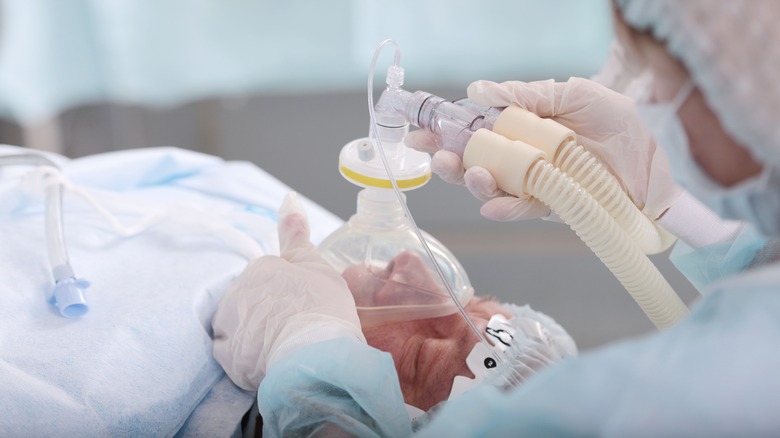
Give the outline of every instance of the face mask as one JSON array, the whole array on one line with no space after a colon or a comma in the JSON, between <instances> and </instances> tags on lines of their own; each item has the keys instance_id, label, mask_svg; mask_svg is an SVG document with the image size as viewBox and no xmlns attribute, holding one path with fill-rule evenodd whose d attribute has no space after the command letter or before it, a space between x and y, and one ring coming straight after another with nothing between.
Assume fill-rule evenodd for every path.
<instances>
[{"instance_id":1,"label":"face mask","mask_svg":"<svg viewBox=\"0 0 780 438\"><path fill-rule=\"evenodd\" d=\"M711 179L699 166L691 155L686 133L677 114L678 110L693 90L693 83L689 80L670 103L637 103L636 109L640 118L659 146L663 147L669 158L671 174L680 185L725 219L745 220L751 223L765 236L780 236L780 175L777 170L765 166L761 174L729 188L725 188Z\"/></svg>"}]
</instances>

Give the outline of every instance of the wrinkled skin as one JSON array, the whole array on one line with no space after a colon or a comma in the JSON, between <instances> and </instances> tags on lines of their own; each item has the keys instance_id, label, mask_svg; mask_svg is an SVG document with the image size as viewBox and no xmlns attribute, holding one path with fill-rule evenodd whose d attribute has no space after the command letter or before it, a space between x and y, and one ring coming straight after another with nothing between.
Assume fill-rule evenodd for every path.
<instances>
[{"instance_id":1,"label":"wrinkled skin","mask_svg":"<svg viewBox=\"0 0 780 438\"><path fill-rule=\"evenodd\" d=\"M473 374L468 370L465 360L477 342L476 336L458 312L450 316L394 323L363 329L364 333L369 345L392 354L405 401L410 405L426 410L439 402L446 400L450 392L454 377L460 375L473 378ZM473 298L466 307L466 312L479 330L484 331L491 316L498 314L510 317L509 313L499 304L491 299Z\"/></svg>"},{"instance_id":2,"label":"wrinkled skin","mask_svg":"<svg viewBox=\"0 0 780 438\"><path fill-rule=\"evenodd\" d=\"M447 316L386 324L375 327L364 327L363 332L369 344L392 355L405 401L409 404L424 410L448 398L455 375L474 377L467 367L465 360L478 340L459 312ZM352 266L342 273L355 297L357 306L376 306L405 304L411 300L419 304L437 303L450 299L447 293L441 290L430 271L417 254L410 252L402 252L392 260L384 270L371 272L364 266ZM480 331L484 331L490 318L496 314L511 316L503 307L492 299L472 298L465 308L470 318Z\"/></svg>"}]
</instances>

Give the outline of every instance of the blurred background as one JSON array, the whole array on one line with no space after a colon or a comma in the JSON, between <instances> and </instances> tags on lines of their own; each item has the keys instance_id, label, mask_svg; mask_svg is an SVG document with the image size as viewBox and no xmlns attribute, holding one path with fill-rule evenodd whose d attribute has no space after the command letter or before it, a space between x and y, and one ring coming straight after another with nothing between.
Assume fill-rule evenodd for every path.
<instances>
[{"instance_id":1,"label":"blurred background","mask_svg":"<svg viewBox=\"0 0 780 438\"><path fill-rule=\"evenodd\" d=\"M478 79L526 81L596 75L607 58L612 36L609 0L494 0L478 3L471 0L272 0L3 0L0 9L0 143L53 151L72 157L140 147L175 146L235 160L251 161L299 192L346 220L354 211L357 188L344 180L337 171L338 152L345 143L368 134L366 86L369 63L378 43L393 37L401 47L401 64L406 70L406 90L422 89L447 98L464 97L467 84ZM567 226L538 220L519 223L494 223L480 218L479 203L463 188L450 186L435 178L427 186L406 195L417 224L446 244L464 265L478 293L533 307L554 317L572 333L582 350L654 330L646 317L611 274ZM651 258L688 303L698 294L662 254ZM375 80L375 97L381 89L393 52L389 49L381 56Z\"/></svg>"}]
</instances>

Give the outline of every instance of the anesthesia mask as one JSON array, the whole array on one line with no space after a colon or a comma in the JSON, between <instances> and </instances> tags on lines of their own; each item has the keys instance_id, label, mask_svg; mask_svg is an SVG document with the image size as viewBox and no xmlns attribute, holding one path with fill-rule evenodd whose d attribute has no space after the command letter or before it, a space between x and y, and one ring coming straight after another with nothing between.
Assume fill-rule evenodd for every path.
<instances>
[{"instance_id":1,"label":"anesthesia mask","mask_svg":"<svg viewBox=\"0 0 780 438\"><path fill-rule=\"evenodd\" d=\"M437 269L441 270L461 305L465 306L472 297L474 291L462 266L454 256L443 244L427 233L420 231L438 263L438 267L433 265L412 226L405 216L403 208L392 190L367 185L357 195L357 211L345 224L330 235L319 245L318 249L323 258L345 278L354 297L361 323L364 328L396 322L445 316L457 312L457 307L437 273ZM354 170L354 166L342 152L341 166Z\"/></svg>"},{"instance_id":2,"label":"anesthesia mask","mask_svg":"<svg viewBox=\"0 0 780 438\"><path fill-rule=\"evenodd\" d=\"M403 69L398 66L398 52L395 65L388 70L386 91L375 106L371 92L373 72L380 46L375 55L369 78L369 111L371 118L369 137L355 140L343 147L339 156L339 172L349 181L363 188L357 195L357 212L342 226L321 242L318 249L323 258L345 278L354 296L359 317L364 328L397 322L446 316L462 310L474 293L463 267L443 244L417 227L408 209L404 192L421 187L431 179L430 155L406 147L403 141L410 123L390 105L393 95L403 82Z\"/></svg>"}]
</instances>

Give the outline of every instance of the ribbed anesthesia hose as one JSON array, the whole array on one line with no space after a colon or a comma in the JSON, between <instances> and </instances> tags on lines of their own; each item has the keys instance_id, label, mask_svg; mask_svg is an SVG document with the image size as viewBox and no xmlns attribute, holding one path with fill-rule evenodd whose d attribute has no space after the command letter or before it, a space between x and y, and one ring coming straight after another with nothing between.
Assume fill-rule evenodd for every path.
<instances>
[{"instance_id":1,"label":"ribbed anesthesia hose","mask_svg":"<svg viewBox=\"0 0 780 438\"><path fill-rule=\"evenodd\" d=\"M527 193L549 206L578 236L599 258L618 280L658 329L669 327L688 313L687 308L666 280L605 209L575 181L549 162L539 160L532 165L527 174Z\"/></svg>"},{"instance_id":2,"label":"ribbed anesthesia hose","mask_svg":"<svg viewBox=\"0 0 780 438\"><path fill-rule=\"evenodd\" d=\"M674 237L661 227L656 227L653 221L641 212L622 189L616 178L590 153L574 141L568 141L558 152L555 156L552 164L565 172L581 185L615 220L626 232L645 254L656 254L665 250L675 241Z\"/></svg>"},{"instance_id":3,"label":"ribbed anesthesia hose","mask_svg":"<svg viewBox=\"0 0 780 438\"><path fill-rule=\"evenodd\" d=\"M594 197L605 210L613 217L645 254L654 254L662 252L674 243L675 238L640 211L622 188L616 177L604 167L596 157L576 142L577 135L568 128L550 119L542 118L531 112L517 107L507 107L496 116L496 112L492 112L493 123L487 122L485 127L508 139L521 141L544 151L545 159L569 175Z\"/></svg>"},{"instance_id":4,"label":"ribbed anesthesia hose","mask_svg":"<svg viewBox=\"0 0 780 438\"><path fill-rule=\"evenodd\" d=\"M665 328L673 324L688 313L686 306L665 279L633 240L611 215L594 197L569 175L544 159L545 155L541 150L520 141L514 141L486 129L479 129L474 133L464 151L463 162L466 167L479 166L487 168L495 177L499 187L510 193L531 195L548 205L583 241L602 261L635 300L653 323L659 328Z\"/></svg>"}]
</instances>

